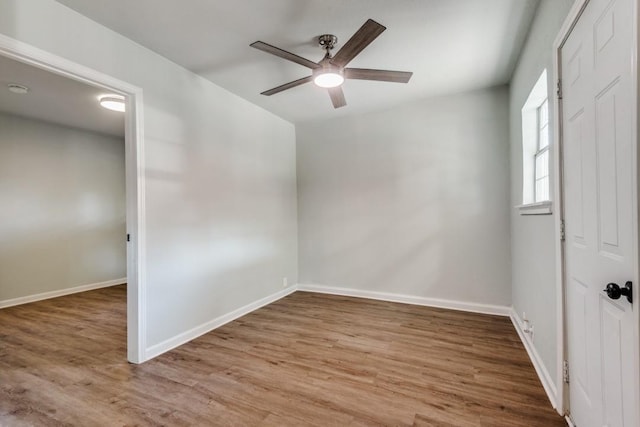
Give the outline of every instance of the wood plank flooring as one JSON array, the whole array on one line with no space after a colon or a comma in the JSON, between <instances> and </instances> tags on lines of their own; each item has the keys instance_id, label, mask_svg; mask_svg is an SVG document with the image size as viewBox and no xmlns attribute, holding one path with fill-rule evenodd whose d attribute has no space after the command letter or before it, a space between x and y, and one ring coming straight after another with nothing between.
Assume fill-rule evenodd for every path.
<instances>
[{"instance_id":1,"label":"wood plank flooring","mask_svg":"<svg viewBox=\"0 0 640 427\"><path fill-rule=\"evenodd\" d=\"M565 425L548 401L516 333L507 318L351 298L298 292L140 366L126 363L126 286L118 286L0 310L0 426L130 426L134 425L261 426L388 426L549 427Z\"/></svg>"}]
</instances>

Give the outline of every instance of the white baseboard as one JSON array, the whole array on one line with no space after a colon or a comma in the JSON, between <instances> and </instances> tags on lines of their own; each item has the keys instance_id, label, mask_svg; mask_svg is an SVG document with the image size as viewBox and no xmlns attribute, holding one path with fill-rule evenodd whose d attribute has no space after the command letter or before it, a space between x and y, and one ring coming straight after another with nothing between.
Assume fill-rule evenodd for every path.
<instances>
[{"instance_id":1,"label":"white baseboard","mask_svg":"<svg viewBox=\"0 0 640 427\"><path fill-rule=\"evenodd\" d=\"M149 360L175 348L245 315L251 312L276 301L296 291L295 285L290 287L239 308L231 312L188 330L164 341L147 348L145 354L145 361Z\"/></svg>"},{"instance_id":2,"label":"white baseboard","mask_svg":"<svg viewBox=\"0 0 640 427\"><path fill-rule=\"evenodd\" d=\"M484 304L461 301L422 297L373 291L353 289L311 284L298 284L298 291L312 292L379 300L392 302L433 307L478 313L505 316L509 316L511 312L511 308L506 306Z\"/></svg>"},{"instance_id":3,"label":"white baseboard","mask_svg":"<svg viewBox=\"0 0 640 427\"><path fill-rule=\"evenodd\" d=\"M304 284L299 284L273 294L214 319L152 346L146 349L145 356L145 361L156 357L243 316L251 312L278 300L297 291L313 292L381 300L409 304L435 307L503 316L510 316L511 307L504 306L490 305L428 298L360 290Z\"/></svg>"},{"instance_id":4,"label":"white baseboard","mask_svg":"<svg viewBox=\"0 0 640 427\"><path fill-rule=\"evenodd\" d=\"M545 391L554 409L557 409L557 389L555 384L534 345L529 335L524 332L522 325L522 320L512 308L510 315L511 320L526 350Z\"/></svg>"},{"instance_id":5,"label":"white baseboard","mask_svg":"<svg viewBox=\"0 0 640 427\"><path fill-rule=\"evenodd\" d=\"M127 277L118 279L91 284L78 286L32 295L0 301L0 309L23 304L59 297L76 293L83 292L108 287L125 284L127 283Z\"/></svg>"}]
</instances>

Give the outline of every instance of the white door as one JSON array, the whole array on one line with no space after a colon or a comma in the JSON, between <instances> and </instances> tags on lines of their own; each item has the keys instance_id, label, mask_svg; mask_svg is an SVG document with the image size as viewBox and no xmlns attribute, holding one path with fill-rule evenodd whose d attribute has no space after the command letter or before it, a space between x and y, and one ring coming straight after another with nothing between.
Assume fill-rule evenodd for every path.
<instances>
[{"instance_id":1,"label":"white door","mask_svg":"<svg viewBox=\"0 0 640 427\"><path fill-rule=\"evenodd\" d=\"M566 303L569 373L569 411L577 427L639 427L636 412L639 402L635 392L635 383L639 368L635 365L634 320L637 301L630 303L624 295L617 299L610 298L603 290L610 281L623 289L626 282L634 280L636 259L634 219L637 211L634 195L636 190L633 127L635 94L633 81L633 0L591 0L561 50L562 83L563 153L566 239L565 243Z\"/></svg>"}]
</instances>

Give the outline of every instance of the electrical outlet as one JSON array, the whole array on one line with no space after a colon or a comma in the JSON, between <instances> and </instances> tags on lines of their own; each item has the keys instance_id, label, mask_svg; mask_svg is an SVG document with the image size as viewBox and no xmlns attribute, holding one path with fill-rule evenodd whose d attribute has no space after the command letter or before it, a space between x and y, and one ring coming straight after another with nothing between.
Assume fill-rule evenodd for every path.
<instances>
[{"instance_id":1,"label":"electrical outlet","mask_svg":"<svg viewBox=\"0 0 640 427\"><path fill-rule=\"evenodd\" d=\"M526 313L527 312L523 312L522 316L522 320L525 321L527 320Z\"/></svg>"},{"instance_id":2,"label":"electrical outlet","mask_svg":"<svg viewBox=\"0 0 640 427\"><path fill-rule=\"evenodd\" d=\"M283 288L287 288L288 286L288 281L287 277L284 277L283 280Z\"/></svg>"},{"instance_id":3,"label":"electrical outlet","mask_svg":"<svg viewBox=\"0 0 640 427\"><path fill-rule=\"evenodd\" d=\"M528 321L530 320L524 320L523 323L523 332L529 336L532 342L533 342L534 336L534 326Z\"/></svg>"}]
</instances>

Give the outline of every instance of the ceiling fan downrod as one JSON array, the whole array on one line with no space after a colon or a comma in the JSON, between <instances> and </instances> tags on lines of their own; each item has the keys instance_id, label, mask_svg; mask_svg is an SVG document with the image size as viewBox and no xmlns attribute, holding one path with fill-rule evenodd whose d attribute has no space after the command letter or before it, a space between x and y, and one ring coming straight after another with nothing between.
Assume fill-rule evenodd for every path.
<instances>
[{"instance_id":1,"label":"ceiling fan downrod","mask_svg":"<svg viewBox=\"0 0 640 427\"><path fill-rule=\"evenodd\" d=\"M338 38L334 35L329 34L319 35L318 40L319 46L324 49L325 49L326 53L325 58L331 58L330 50L332 50L337 44Z\"/></svg>"}]
</instances>

